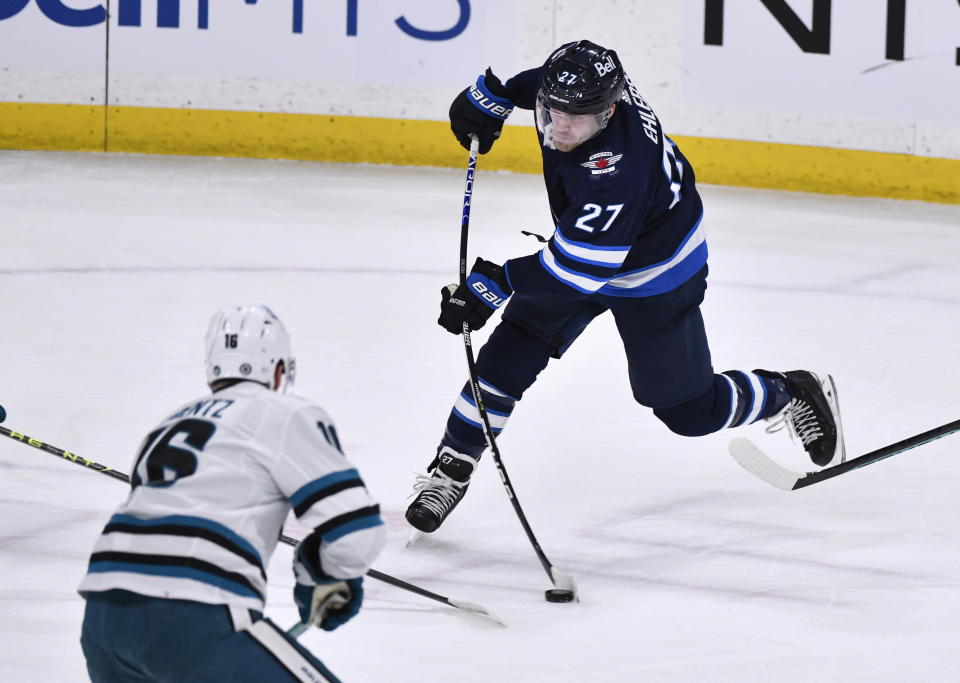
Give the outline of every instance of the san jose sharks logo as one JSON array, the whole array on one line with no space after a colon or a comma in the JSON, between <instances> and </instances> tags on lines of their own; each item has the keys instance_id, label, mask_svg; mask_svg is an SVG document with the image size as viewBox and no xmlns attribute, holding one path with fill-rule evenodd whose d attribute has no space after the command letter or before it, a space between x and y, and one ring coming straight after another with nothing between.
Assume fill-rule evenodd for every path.
<instances>
[{"instance_id":1,"label":"san jose sharks logo","mask_svg":"<svg viewBox=\"0 0 960 683\"><path fill-rule=\"evenodd\" d=\"M623 157L623 153L615 155L610 152L600 152L590 156L589 160L580 164L583 167L590 169L591 174L598 175L612 172L616 170L615 164Z\"/></svg>"}]
</instances>

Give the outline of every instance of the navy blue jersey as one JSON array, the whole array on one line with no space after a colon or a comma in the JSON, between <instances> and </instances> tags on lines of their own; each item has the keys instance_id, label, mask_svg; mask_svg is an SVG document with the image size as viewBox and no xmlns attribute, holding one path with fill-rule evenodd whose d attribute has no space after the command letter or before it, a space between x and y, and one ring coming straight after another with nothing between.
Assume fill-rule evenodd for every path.
<instances>
[{"instance_id":1,"label":"navy blue jersey","mask_svg":"<svg viewBox=\"0 0 960 683\"><path fill-rule=\"evenodd\" d=\"M708 249L700 223L703 210L692 169L680 150L664 133L657 117L627 78L627 87L604 131L571 151L563 152L544 147L540 132L545 184L556 229L548 244L538 253L506 261L506 272L511 285L518 293L550 292L576 296L597 294L634 297L651 296L675 289L705 266ZM518 107L533 110L544 67L521 72L505 84Z\"/></svg>"}]
</instances>

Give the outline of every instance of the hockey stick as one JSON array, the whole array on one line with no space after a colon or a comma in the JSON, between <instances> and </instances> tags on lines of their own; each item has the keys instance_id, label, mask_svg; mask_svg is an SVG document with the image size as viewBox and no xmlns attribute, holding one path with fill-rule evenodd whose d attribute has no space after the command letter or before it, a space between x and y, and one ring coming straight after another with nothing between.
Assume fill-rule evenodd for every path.
<instances>
[{"instance_id":1,"label":"hockey stick","mask_svg":"<svg viewBox=\"0 0 960 683\"><path fill-rule=\"evenodd\" d=\"M10 429L0 426L0 434L53 455L126 483L130 483L130 476L99 463L95 462ZM450 599L383 573L371 568L365 573L369 577L455 608L489 618L501 625L506 625L500 619L483 607L474 603ZM298 546L298 541L292 537L281 534L278 540L290 546Z\"/></svg>"},{"instance_id":2,"label":"hockey stick","mask_svg":"<svg viewBox=\"0 0 960 683\"><path fill-rule=\"evenodd\" d=\"M960 420L957 420L910 437L853 459L819 471L804 473L799 473L780 465L749 440L741 437L732 440L729 447L730 452L736 461L750 473L776 487L786 490L794 490L818 483L902 453L960 431Z\"/></svg>"},{"instance_id":3,"label":"hockey stick","mask_svg":"<svg viewBox=\"0 0 960 683\"><path fill-rule=\"evenodd\" d=\"M508 497L519 520L539 560L555 588L546 591L546 598L552 602L568 602L579 599L573 578L558 571L556 567L551 563L542 549L531 528L516 496L508 474L502 460L481 394L473 352L469 324L464 321L462 332L472 394L480 416L484 434L491 451L493 460ZM469 230L469 221L479 144L479 140L476 136L472 137L466 176L461 227L461 233L459 261L459 284L466 287L467 277L466 267Z\"/></svg>"}]
</instances>

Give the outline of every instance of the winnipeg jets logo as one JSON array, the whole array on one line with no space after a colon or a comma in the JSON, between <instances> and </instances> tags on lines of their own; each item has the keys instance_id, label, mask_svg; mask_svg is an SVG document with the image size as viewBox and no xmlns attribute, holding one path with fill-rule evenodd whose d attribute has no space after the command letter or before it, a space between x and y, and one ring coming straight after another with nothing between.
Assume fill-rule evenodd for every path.
<instances>
[{"instance_id":1,"label":"winnipeg jets logo","mask_svg":"<svg viewBox=\"0 0 960 683\"><path fill-rule=\"evenodd\" d=\"M610 152L600 152L590 156L589 160L580 164L581 166L591 170L591 174L598 175L612 172L616 170L615 164L622 158L623 154L619 154L615 155Z\"/></svg>"}]
</instances>

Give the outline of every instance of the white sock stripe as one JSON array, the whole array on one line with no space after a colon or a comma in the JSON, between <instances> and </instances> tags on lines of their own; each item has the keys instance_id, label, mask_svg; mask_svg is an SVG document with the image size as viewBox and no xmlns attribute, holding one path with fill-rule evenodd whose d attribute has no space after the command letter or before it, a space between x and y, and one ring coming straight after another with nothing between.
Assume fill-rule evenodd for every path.
<instances>
[{"instance_id":1,"label":"white sock stripe","mask_svg":"<svg viewBox=\"0 0 960 683\"><path fill-rule=\"evenodd\" d=\"M478 409L461 394L458 397L454 407L459 413L475 423L482 425L480 414ZM508 420L508 416L503 416L492 413L488 409L487 415L492 429L502 429Z\"/></svg>"},{"instance_id":2,"label":"white sock stripe","mask_svg":"<svg viewBox=\"0 0 960 683\"><path fill-rule=\"evenodd\" d=\"M735 383L730 377L725 374L719 375L726 380L729 386L731 394L730 407L729 415L721 429L729 428L735 415L738 404L739 392Z\"/></svg>"},{"instance_id":3,"label":"white sock stripe","mask_svg":"<svg viewBox=\"0 0 960 683\"><path fill-rule=\"evenodd\" d=\"M277 630L265 619L252 625L246 631L255 639L298 680L307 683L313 683L330 680L306 658Z\"/></svg>"},{"instance_id":4,"label":"white sock stripe","mask_svg":"<svg viewBox=\"0 0 960 683\"><path fill-rule=\"evenodd\" d=\"M252 618L248 609L231 605L227 605L228 610L234 630L235 631L241 631L251 626L253 622Z\"/></svg>"},{"instance_id":5,"label":"white sock stripe","mask_svg":"<svg viewBox=\"0 0 960 683\"><path fill-rule=\"evenodd\" d=\"M498 396L512 400L517 400L512 397L496 388L479 378L478 379L478 383L482 389L491 393Z\"/></svg>"},{"instance_id":6,"label":"white sock stripe","mask_svg":"<svg viewBox=\"0 0 960 683\"><path fill-rule=\"evenodd\" d=\"M743 407L741 418L738 422L739 427L750 423L749 416L754 409L756 392L754 390L751 379L751 374L740 370L735 371L740 374L745 380L747 385L747 389L741 389L744 391L749 390L750 394L749 404ZM740 387L739 383L737 386Z\"/></svg>"},{"instance_id":7,"label":"white sock stripe","mask_svg":"<svg viewBox=\"0 0 960 683\"><path fill-rule=\"evenodd\" d=\"M759 377L751 371L742 373L748 378L753 392L752 405L748 416L743 422L743 424L751 424L757 420L765 402L765 386Z\"/></svg>"}]
</instances>

